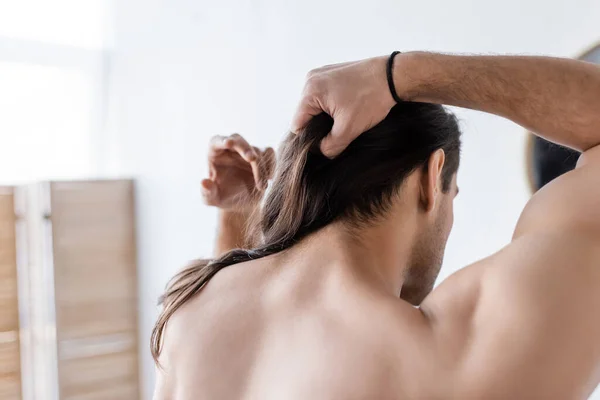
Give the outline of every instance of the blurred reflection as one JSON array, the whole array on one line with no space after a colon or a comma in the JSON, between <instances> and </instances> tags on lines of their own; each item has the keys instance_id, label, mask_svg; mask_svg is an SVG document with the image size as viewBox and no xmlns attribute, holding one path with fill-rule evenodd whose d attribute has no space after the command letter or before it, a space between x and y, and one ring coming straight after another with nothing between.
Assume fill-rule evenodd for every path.
<instances>
[{"instance_id":1,"label":"blurred reflection","mask_svg":"<svg viewBox=\"0 0 600 400\"><path fill-rule=\"evenodd\" d=\"M527 166L530 184L533 193L537 191L557 177L574 169L578 160L580 153L572 149L549 142L540 137L529 134L527 149ZM600 44L586 52L579 58L586 61L600 64Z\"/></svg>"}]
</instances>

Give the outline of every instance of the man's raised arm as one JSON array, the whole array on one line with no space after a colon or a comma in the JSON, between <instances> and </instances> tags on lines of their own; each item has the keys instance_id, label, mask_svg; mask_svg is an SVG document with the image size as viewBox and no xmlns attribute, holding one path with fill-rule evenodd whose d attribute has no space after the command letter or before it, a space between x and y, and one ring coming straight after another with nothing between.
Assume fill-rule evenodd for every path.
<instances>
[{"instance_id":1,"label":"man's raised arm","mask_svg":"<svg viewBox=\"0 0 600 400\"><path fill-rule=\"evenodd\" d=\"M393 79L398 97L404 100L448 104L493 113L510 119L552 141L584 151L600 143L600 67L580 61L546 57L516 56L461 56L419 52L398 54L394 59ZM292 125L292 130L298 131L315 115L325 111L335 119L331 134L322 142L322 150L327 156L335 157L356 137L382 120L395 103L389 89L386 74L387 55L355 62L328 66L311 71Z\"/></svg>"},{"instance_id":2,"label":"man's raised arm","mask_svg":"<svg viewBox=\"0 0 600 400\"><path fill-rule=\"evenodd\" d=\"M593 64L569 59L523 56L458 56L423 53L409 53L397 56L394 73L394 80L402 97L407 100L447 104L488 112L508 118L553 142L558 143L583 151L600 144L600 67Z\"/></svg>"}]
</instances>

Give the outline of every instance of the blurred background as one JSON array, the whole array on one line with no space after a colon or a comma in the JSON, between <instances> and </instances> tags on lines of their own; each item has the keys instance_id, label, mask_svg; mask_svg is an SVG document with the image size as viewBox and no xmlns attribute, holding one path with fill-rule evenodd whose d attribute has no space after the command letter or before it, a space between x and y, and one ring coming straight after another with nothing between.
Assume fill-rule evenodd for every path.
<instances>
[{"instance_id":1,"label":"blurred background","mask_svg":"<svg viewBox=\"0 0 600 400\"><path fill-rule=\"evenodd\" d=\"M596 0L506 0L501 2L466 0L420 2L392 0L219 0L0 0L0 399L151 399L155 367L149 352L150 333L158 312L156 301L168 279L190 259L211 256L217 212L202 205L198 182L206 175L206 148L211 135L240 133L257 146L276 146L287 130L308 70L322 65L409 50L491 54L510 53L578 57L600 41L600 3ZM508 243L520 212L531 194L526 165L527 135L520 126L493 116L457 109L464 131L463 159L458 179L461 192L455 203L455 222L440 280L465 265L486 256Z\"/></svg>"}]
</instances>

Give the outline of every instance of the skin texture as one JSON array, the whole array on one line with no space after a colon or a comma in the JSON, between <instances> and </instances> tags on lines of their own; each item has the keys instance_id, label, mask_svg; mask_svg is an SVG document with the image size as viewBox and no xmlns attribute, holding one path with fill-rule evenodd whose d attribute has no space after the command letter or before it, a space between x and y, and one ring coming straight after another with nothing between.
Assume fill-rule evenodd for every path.
<instances>
[{"instance_id":1,"label":"skin texture","mask_svg":"<svg viewBox=\"0 0 600 400\"><path fill-rule=\"evenodd\" d=\"M168 324L157 379L157 399L585 399L600 381L600 190L600 69L587 63L541 57L481 57L410 53L397 57L393 78L402 99L443 103L494 113L508 118L547 138L584 152L576 169L556 179L535 195L525 207L510 244L493 255L458 271L433 290L416 309L397 295L410 287L411 268L419 264L424 274L436 273L452 223L452 201L457 192L456 180L447 194L440 191L439 155L432 154L427 171L417 170L408 177L393 207L381 222L352 235L341 222L330 225L283 253L226 268L214 277L198 296L178 310ZM358 134L382 119L393 105L385 80L385 56L312 71L295 122L297 129L323 109L336 119L332 134L321 144L325 153L333 157Z\"/></svg>"}]
</instances>

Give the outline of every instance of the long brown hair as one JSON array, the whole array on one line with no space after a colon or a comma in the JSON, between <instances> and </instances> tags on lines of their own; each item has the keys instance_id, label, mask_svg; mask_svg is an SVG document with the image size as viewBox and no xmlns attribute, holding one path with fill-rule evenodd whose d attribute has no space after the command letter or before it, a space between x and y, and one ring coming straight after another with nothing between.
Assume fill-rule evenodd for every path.
<instances>
[{"instance_id":1,"label":"long brown hair","mask_svg":"<svg viewBox=\"0 0 600 400\"><path fill-rule=\"evenodd\" d=\"M214 260L201 260L194 262L172 278L160 299L163 309L152 332L151 350L156 363L160 354L166 324L175 311L199 292L217 272L228 266L268 256L286 250L308 235L337 220L343 219L356 226L370 222L385 213L406 176L417 168L426 167L430 154L442 148L446 156L442 177L444 190L448 190L453 174L459 169L460 133L456 118L441 106L422 103L402 103L394 107L382 122L360 136L336 159L327 159L319 150L320 142L331 129L333 121L326 113L316 116L300 135L289 134L280 149L275 178L259 214L258 222L261 238L259 247L251 249L235 249Z\"/></svg>"}]
</instances>

